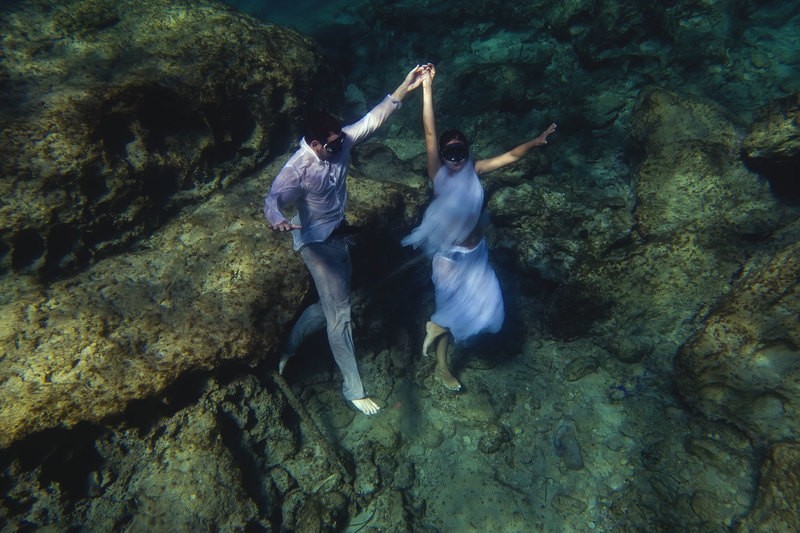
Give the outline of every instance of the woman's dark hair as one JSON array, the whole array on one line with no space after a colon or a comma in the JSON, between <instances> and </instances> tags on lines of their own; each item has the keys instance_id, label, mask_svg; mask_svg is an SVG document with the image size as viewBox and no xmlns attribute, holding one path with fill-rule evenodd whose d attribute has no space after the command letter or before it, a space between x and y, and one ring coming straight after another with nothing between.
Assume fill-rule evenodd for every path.
<instances>
[{"instance_id":1,"label":"woman's dark hair","mask_svg":"<svg viewBox=\"0 0 800 533\"><path fill-rule=\"evenodd\" d=\"M447 143L456 140L462 143L469 149L469 144L465 135L461 131L457 130L447 130L441 134L439 141L439 145L440 149L444 147Z\"/></svg>"},{"instance_id":2,"label":"woman's dark hair","mask_svg":"<svg viewBox=\"0 0 800 533\"><path fill-rule=\"evenodd\" d=\"M341 121L327 112L319 111L312 111L306 117L304 123L304 139L308 145L315 140L324 144L331 133L339 134L342 130L342 126Z\"/></svg>"}]
</instances>

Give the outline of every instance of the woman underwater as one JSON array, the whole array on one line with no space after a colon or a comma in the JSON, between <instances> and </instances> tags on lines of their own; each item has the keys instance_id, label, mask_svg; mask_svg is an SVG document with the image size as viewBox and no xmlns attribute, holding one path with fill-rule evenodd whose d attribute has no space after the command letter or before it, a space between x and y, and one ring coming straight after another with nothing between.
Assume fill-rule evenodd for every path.
<instances>
[{"instance_id":1,"label":"woman underwater","mask_svg":"<svg viewBox=\"0 0 800 533\"><path fill-rule=\"evenodd\" d=\"M547 137L555 131L556 123L552 124L537 137L495 157L473 161L465 135L458 130L447 130L437 141L432 89L436 71L434 65L427 64L423 76L423 118L428 174L433 181L434 199L428 207L419 226L403 239L402 244L422 249L427 256L432 257L432 279L435 291L435 311L426 325L426 334L422 350L424 356L433 345L436 355L435 373L449 390L458 391L462 385L450 372L447 362L447 352L451 335L457 343L479 333L495 333L500 330L504 319L503 300L496 274L488 262L488 249L483 234L487 218L483 213L484 193L478 176L518 161L534 147L547 144Z\"/></svg>"}]
</instances>

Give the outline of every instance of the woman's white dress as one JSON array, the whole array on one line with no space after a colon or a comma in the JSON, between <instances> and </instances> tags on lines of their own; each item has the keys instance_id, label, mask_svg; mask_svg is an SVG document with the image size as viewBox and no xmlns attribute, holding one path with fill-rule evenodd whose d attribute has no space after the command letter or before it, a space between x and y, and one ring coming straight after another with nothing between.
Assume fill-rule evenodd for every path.
<instances>
[{"instance_id":1,"label":"woman's white dress","mask_svg":"<svg viewBox=\"0 0 800 533\"><path fill-rule=\"evenodd\" d=\"M474 168L474 162L470 159L460 171L454 173L444 164L434 178L434 199L428 207L419 226L403 239L402 244L422 249L425 254L432 258L432 280L434 285L436 309L430 320L450 330L457 343L481 332L497 332L501 328L504 318L503 300L496 274L488 262L488 248L484 238L472 249L458 245L468 238L479 221L483 207L484 192Z\"/></svg>"}]
</instances>

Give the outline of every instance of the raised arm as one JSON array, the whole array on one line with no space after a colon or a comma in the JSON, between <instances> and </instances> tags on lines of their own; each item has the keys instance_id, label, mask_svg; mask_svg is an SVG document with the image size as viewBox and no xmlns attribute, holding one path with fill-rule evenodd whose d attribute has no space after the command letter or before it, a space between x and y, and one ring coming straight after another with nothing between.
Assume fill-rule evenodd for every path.
<instances>
[{"instance_id":1,"label":"raised arm","mask_svg":"<svg viewBox=\"0 0 800 533\"><path fill-rule=\"evenodd\" d=\"M409 93L421 85L424 68L418 65L409 71L402 83L390 94L374 107L363 117L356 122L344 128L350 142L355 145L363 141L378 129L395 110L399 109L402 101Z\"/></svg>"},{"instance_id":2,"label":"raised arm","mask_svg":"<svg viewBox=\"0 0 800 533\"><path fill-rule=\"evenodd\" d=\"M418 65L410 70L403 82L399 85L391 95L392 98L397 101L402 101L410 92L419 87L422 82L424 73L426 69L425 66Z\"/></svg>"},{"instance_id":3,"label":"raised arm","mask_svg":"<svg viewBox=\"0 0 800 533\"><path fill-rule=\"evenodd\" d=\"M547 144L547 137L555 131L557 126L554 122L543 132L537 137L525 143L521 144L509 151L500 155L491 158L478 161L475 164L475 170L479 175L484 174L516 162L526 155L532 148Z\"/></svg>"},{"instance_id":4,"label":"raised arm","mask_svg":"<svg viewBox=\"0 0 800 533\"><path fill-rule=\"evenodd\" d=\"M432 85L436 73L434 65L430 63L424 66L425 70L422 78L423 94L423 103L422 114L427 160L428 175L433 180L438 172L442 165L440 158L433 105Z\"/></svg>"}]
</instances>

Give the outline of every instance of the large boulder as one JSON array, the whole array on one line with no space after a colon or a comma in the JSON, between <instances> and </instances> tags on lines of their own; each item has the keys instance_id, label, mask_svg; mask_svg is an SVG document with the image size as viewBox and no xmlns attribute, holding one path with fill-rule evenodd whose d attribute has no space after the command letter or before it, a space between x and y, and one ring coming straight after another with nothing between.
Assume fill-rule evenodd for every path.
<instances>
[{"instance_id":1,"label":"large boulder","mask_svg":"<svg viewBox=\"0 0 800 533\"><path fill-rule=\"evenodd\" d=\"M800 92L791 96L773 102L758 111L758 116L744 142L744 148L748 159L786 160L800 156Z\"/></svg>"},{"instance_id":2,"label":"large boulder","mask_svg":"<svg viewBox=\"0 0 800 533\"><path fill-rule=\"evenodd\" d=\"M797 323L800 306L800 225L796 224L784 237L789 243L771 255L757 258L747 264L741 278L734 286L730 294L709 316L702 330L681 348L676 363L676 376L679 389L685 400L709 418L726 421L740 427L759 442L797 441L800 437L800 330Z\"/></svg>"},{"instance_id":3,"label":"large boulder","mask_svg":"<svg viewBox=\"0 0 800 533\"><path fill-rule=\"evenodd\" d=\"M313 88L332 86L318 81L322 56L312 41L291 30L255 21L211 0L173 2L168 0L68 0L58 3L36 0L5 5L0 17L4 56L0 69L0 172L3 178L0 187L0 272L32 273L50 279L86 265L134 241L163 222L181 206L199 201L229 184L287 146L292 124L309 100Z\"/></svg>"},{"instance_id":4,"label":"large boulder","mask_svg":"<svg viewBox=\"0 0 800 533\"><path fill-rule=\"evenodd\" d=\"M766 182L745 167L739 159L743 129L725 109L713 102L652 87L641 92L634 111L632 126L634 141L645 152L637 173L637 230L647 240L669 238L684 232L691 232L713 247L718 247L728 236L763 235L776 226L780 212Z\"/></svg>"},{"instance_id":5,"label":"large boulder","mask_svg":"<svg viewBox=\"0 0 800 533\"><path fill-rule=\"evenodd\" d=\"M141 244L139 251L107 258L78 275L44 286L19 289L15 300L0 306L0 441L1 448L30 433L53 427L70 427L81 421L99 421L126 408L129 402L156 394L189 370L213 369L230 360L258 361L276 352L285 330L313 288L305 266L291 248L289 236L270 231L261 212L261 200L284 161L278 159L259 176L229 187L224 195L216 195L189 213L181 214ZM410 187L360 178L356 175L349 177L351 220L373 235L395 235L417 213L421 199ZM396 248L399 237L388 240L375 238L369 255L384 263L392 256L388 248Z\"/></svg>"},{"instance_id":6,"label":"large boulder","mask_svg":"<svg viewBox=\"0 0 800 533\"><path fill-rule=\"evenodd\" d=\"M341 527L353 489L352 474L293 395L282 392L279 383L241 374L221 379L197 375L169 392L165 401L142 402L126 419L134 425L119 424L112 429L95 427L44 434L25 441L25 451L9 459L0 475L4 490L4 505L0 507L0 518L7 530L81 528L92 531L128 530L133 531L268 530L322 531Z\"/></svg>"},{"instance_id":7,"label":"large boulder","mask_svg":"<svg viewBox=\"0 0 800 533\"><path fill-rule=\"evenodd\" d=\"M556 332L568 337L590 333L603 340L614 355L625 360L639 360L660 346L658 357L669 367L675 350L701 325L697 322L730 288L731 280L768 235L790 222L794 215L773 196L768 183L741 161L741 142L744 128L722 107L698 97L649 86L638 95L631 119L631 146L635 146L633 186L615 182L600 190L583 190L556 177L537 177L529 182L505 183L490 194L489 207L497 224L495 249L508 249L523 271L534 272L556 284L549 320Z\"/></svg>"}]
</instances>

